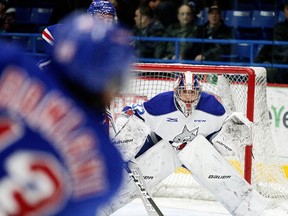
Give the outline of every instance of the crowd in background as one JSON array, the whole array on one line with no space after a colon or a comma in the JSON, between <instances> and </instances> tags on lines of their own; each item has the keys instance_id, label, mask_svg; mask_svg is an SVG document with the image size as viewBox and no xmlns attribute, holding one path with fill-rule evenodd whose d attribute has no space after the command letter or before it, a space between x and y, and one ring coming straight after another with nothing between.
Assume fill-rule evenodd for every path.
<instances>
[{"instance_id":1,"label":"crowd in background","mask_svg":"<svg viewBox=\"0 0 288 216\"><path fill-rule=\"evenodd\" d=\"M212 0L110 0L116 9L119 22L124 25L132 31L134 36L139 37L140 40L135 40L133 44L139 58L182 60L207 61L222 61L222 57L230 53L232 48L231 44L205 43L179 42L179 50L175 53L175 42L163 41L149 41L141 40L142 37L158 37L216 39L237 39L235 36L236 32L234 28L226 25L223 16L223 11L237 9L241 5L252 5L253 1L243 0L238 1ZM31 7L44 2L45 6L53 8L48 25L52 25L57 23L67 15L74 11L86 11L92 0L64 0L50 1L50 6L47 1L33 0L23 2L15 0L0 0L0 31L5 32L16 32L24 29L17 27L17 7L27 6ZM258 63L284 64L288 64L288 54L285 46L266 45L260 50L254 61ZM287 69L280 69L274 68L269 70L268 82L275 83L288 83L288 74ZM288 41L288 34L287 29L288 21L276 24L274 28L272 40ZM284 0L273 0L275 1L261 0L264 10L269 8L264 8L265 4L270 4L270 10L279 10L284 12L284 16L288 18L288 1ZM198 23L202 11L207 11L207 22L203 23ZM44 28L38 28L39 34ZM254 0L255 4L260 1ZM26 33L29 29L24 28Z\"/></svg>"},{"instance_id":2,"label":"crowd in background","mask_svg":"<svg viewBox=\"0 0 288 216\"><path fill-rule=\"evenodd\" d=\"M9 2L4 0L0 0L0 32L15 32L16 30L15 28L16 24L16 12L15 8L11 7L10 6Z\"/></svg>"},{"instance_id":3,"label":"crowd in background","mask_svg":"<svg viewBox=\"0 0 288 216\"><path fill-rule=\"evenodd\" d=\"M103 215L110 211L114 211L135 197L136 191L130 191L130 181L123 172L127 172L134 179L133 168L138 165L133 160L160 140L158 130L154 131L153 143L149 141L153 124L144 126L142 120L150 122L136 110L128 107L123 110L125 125L118 128L125 130L128 125L128 132L120 133L128 136L130 125L139 124L134 136L143 135L143 148L136 154L139 149L132 149L128 152L121 152L123 145L118 148L115 144L121 143L118 136L112 140L108 129L114 122L109 107L114 97L118 96L129 77L129 70L137 54L139 58L204 61L221 61L221 56L230 52L231 46L217 43L213 39L235 39L235 29L226 25L222 16L222 10L231 6L224 1L202 1L134 0L72 1L66 0L44 1L38 0L16 1L0 0L0 37L5 34L10 37L8 41L0 40L1 113L1 124L8 138L4 140L4 147L0 149L0 200L11 197L0 209L6 215L60 215L64 216L77 215ZM226 119L225 109L214 96L201 91L201 87L191 72L180 75L174 93L170 91L159 95L146 103L150 107L161 102L166 102L164 114L178 112L188 117L196 106L200 112L216 118ZM14 44L13 36L23 31L37 34L38 41L47 43L47 51L43 56L48 58L36 63L35 59ZM47 23L37 21L37 25L33 26L20 20L18 14L19 5L23 8L40 7L53 7ZM257 57L257 62L286 63L288 53L285 46L264 46ZM140 37L193 38L212 40L212 43L200 43L179 41L179 52L175 52L175 47L172 41L143 41ZM282 7L287 20L275 25L274 39L287 41L288 1ZM287 71L277 71L269 70L268 82L287 83ZM202 10L207 10L207 22L199 24L196 17ZM128 194L125 189L121 199L114 199L126 182ZM181 150L187 143L176 142L174 137L173 146ZM159 116L158 107L148 113L153 118ZM219 121L217 128L212 128L209 137L221 128L223 122ZM141 118L127 125L132 113ZM159 176L159 181L170 173L168 169ZM81 13L76 16L66 16L77 10ZM267 51L274 52L278 55L267 56ZM211 106L207 110L204 102L208 101ZM193 80L192 91L184 87L190 86ZM245 182L239 175L239 181ZM148 187L153 187L153 181ZM188 128L185 124L180 127ZM134 183L139 184L138 178ZM130 161L133 165L130 170Z\"/></svg>"}]
</instances>

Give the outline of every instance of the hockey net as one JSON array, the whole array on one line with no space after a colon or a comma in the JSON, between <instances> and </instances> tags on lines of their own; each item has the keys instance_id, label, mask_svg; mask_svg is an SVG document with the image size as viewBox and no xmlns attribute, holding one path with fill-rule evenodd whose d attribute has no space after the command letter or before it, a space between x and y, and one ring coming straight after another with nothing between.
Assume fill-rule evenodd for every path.
<instances>
[{"instance_id":1,"label":"hockey net","mask_svg":"<svg viewBox=\"0 0 288 216\"><path fill-rule=\"evenodd\" d=\"M149 99L159 93L173 90L174 83L179 73L183 73L190 71L198 75L198 78L202 84L202 90L214 94L223 104L228 112L236 111L245 113L248 118L254 122L253 135L253 145L247 147L243 153L243 160L241 161L237 158L226 158L243 176L251 184L264 196L268 198L288 199L288 181L284 171L283 163L278 156L272 139L269 116L266 98L266 72L265 68L255 67L212 66L174 64L154 64L140 63L134 65L132 75L120 97L117 97L111 105L111 112L116 119L122 108L130 104L142 102ZM181 167L170 176L163 181L154 190L154 196L169 197L182 197L196 199L214 200L212 195L194 181L191 172Z\"/></svg>"}]
</instances>

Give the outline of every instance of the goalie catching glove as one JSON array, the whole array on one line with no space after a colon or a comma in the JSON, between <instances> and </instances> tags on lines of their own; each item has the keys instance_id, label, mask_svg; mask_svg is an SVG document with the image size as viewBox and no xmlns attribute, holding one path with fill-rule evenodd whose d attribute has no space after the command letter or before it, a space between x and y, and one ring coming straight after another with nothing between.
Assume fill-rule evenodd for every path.
<instances>
[{"instance_id":1,"label":"goalie catching glove","mask_svg":"<svg viewBox=\"0 0 288 216\"><path fill-rule=\"evenodd\" d=\"M253 144L252 143L252 131L253 123L246 118L243 113L237 112L233 112L225 121L221 129L213 139L212 137L212 142L215 148L224 156L236 156L240 159L243 158L243 154L245 146Z\"/></svg>"}]
</instances>

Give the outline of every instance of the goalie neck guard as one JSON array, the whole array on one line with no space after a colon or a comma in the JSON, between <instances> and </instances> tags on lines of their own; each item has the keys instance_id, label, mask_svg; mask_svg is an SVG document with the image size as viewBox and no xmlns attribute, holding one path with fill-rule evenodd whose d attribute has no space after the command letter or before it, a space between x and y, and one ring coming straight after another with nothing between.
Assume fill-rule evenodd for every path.
<instances>
[{"instance_id":1,"label":"goalie neck guard","mask_svg":"<svg viewBox=\"0 0 288 216\"><path fill-rule=\"evenodd\" d=\"M187 117L192 114L192 112L196 107L198 103L200 97L201 87L196 75L190 72L185 72L187 73L181 73L177 79L174 88L174 95L175 101L177 106L183 114Z\"/></svg>"}]
</instances>

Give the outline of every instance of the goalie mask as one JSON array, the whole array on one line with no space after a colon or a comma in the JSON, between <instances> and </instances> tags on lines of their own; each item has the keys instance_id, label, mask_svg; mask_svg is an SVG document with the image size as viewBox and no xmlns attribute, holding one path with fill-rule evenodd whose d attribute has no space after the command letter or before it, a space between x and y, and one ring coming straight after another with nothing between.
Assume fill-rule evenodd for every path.
<instances>
[{"instance_id":1,"label":"goalie mask","mask_svg":"<svg viewBox=\"0 0 288 216\"><path fill-rule=\"evenodd\" d=\"M197 79L196 75L191 73L192 72L188 72L180 74L176 81L176 83L174 87L174 97L177 104L177 106L183 113L186 117L188 117L196 107L198 103L200 97L201 87L199 82Z\"/></svg>"}]
</instances>

